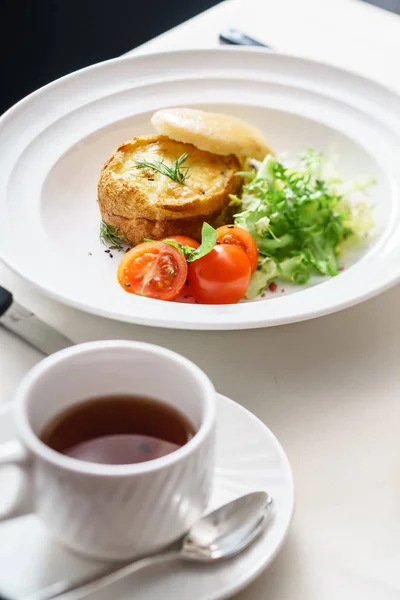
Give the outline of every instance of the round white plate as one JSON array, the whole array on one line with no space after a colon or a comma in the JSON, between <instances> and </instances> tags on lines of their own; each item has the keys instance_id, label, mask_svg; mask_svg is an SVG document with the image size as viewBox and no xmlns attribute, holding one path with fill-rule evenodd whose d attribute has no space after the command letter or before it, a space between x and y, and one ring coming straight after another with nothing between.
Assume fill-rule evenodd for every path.
<instances>
[{"instance_id":1,"label":"round white plate","mask_svg":"<svg viewBox=\"0 0 400 600\"><path fill-rule=\"evenodd\" d=\"M292 518L294 503L293 481L290 466L284 451L275 437L265 425L251 413L235 402L219 394L217 420L217 451L214 489L210 510L243 494L256 490L266 490L274 498L274 512L273 519L261 537L246 551L236 558L218 565L208 566L176 562L146 569L102 593L93 595L93 600L133 600L175 600L183 598L194 600L216 600L228 597L250 583L273 559L283 544ZM8 597L20 598L60 579L72 577L92 569L94 563L75 556L48 538L35 516L25 517L0 524L0 593ZM11 411L7 409L0 414L0 443L13 438L14 428ZM2 470L0 474L0 490L11 490L15 484L13 473ZM7 502L2 493L0 512ZM23 567L24 577L19 577Z\"/></svg>"},{"instance_id":2,"label":"round white plate","mask_svg":"<svg viewBox=\"0 0 400 600\"><path fill-rule=\"evenodd\" d=\"M395 93L373 82L337 68L300 58L252 49L229 49L172 52L119 59L93 66L58 80L21 101L0 119L1 174L0 183L0 254L9 266L52 296L68 304L106 317L148 325L195 329L235 329L268 326L308 319L347 307L374 295L398 281L400 274L400 249L399 214L400 99ZM296 288L296 293L271 293L261 300L229 306L203 306L162 302L126 294L115 281L119 254L110 259L98 239L100 216L96 201L96 185L102 165L118 144L134 136L152 132L150 117L158 108L178 105L193 106L237 115L262 129L277 152L297 153L311 147L327 153L336 152L344 176L372 175L379 181L372 195L377 234L362 252L348 258L345 271L337 277L306 288Z\"/></svg>"}]
</instances>

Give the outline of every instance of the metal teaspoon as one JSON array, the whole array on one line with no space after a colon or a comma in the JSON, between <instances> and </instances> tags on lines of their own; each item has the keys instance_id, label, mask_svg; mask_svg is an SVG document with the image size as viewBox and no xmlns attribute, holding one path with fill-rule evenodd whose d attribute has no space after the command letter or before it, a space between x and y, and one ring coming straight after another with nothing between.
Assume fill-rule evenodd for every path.
<instances>
[{"instance_id":1,"label":"metal teaspoon","mask_svg":"<svg viewBox=\"0 0 400 600\"><path fill-rule=\"evenodd\" d=\"M272 498L265 492L260 491L250 493L222 506L199 520L192 527L183 540L179 549L140 559L116 569L115 565L100 572L89 574L74 580L63 580L49 586L22 600L50 600L72 590L77 590L73 600L79 600L86 597L92 593L116 582L139 570L148 566L170 560L181 560L205 563L214 563L237 555L251 544L265 528L270 519L272 512Z\"/></svg>"}]
</instances>

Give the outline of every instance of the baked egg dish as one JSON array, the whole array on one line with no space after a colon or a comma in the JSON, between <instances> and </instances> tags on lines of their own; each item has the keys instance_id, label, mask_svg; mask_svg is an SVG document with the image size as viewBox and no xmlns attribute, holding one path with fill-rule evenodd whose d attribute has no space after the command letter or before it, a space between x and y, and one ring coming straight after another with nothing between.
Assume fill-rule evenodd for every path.
<instances>
[{"instance_id":1,"label":"baked egg dish","mask_svg":"<svg viewBox=\"0 0 400 600\"><path fill-rule=\"evenodd\" d=\"M98 200L103 222L119 231L130 244L137 245L147 238L157 240L175 234L185 235L200 240L202 226L205 221L213 226L222 224L224 210L229 204L231 195L239 193L242 181L237 173L245 156L262 158L271 150L259 132L247 124L233 117L186 108L160 110L153 115L152 123L158 134L137 137L119 146L107 161L102 169L98 185Z\"/></svg>"}]
</instances>

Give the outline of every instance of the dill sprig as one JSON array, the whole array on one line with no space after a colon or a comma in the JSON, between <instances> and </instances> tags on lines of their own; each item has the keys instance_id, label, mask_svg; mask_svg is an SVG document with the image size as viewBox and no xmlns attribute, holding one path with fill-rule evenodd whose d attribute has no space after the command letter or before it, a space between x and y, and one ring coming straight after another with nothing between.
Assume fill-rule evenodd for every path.
<instances>
[{"instance_id":1,"label":"dill sprig","mask_svg":"<svg viewBox=\"0 0 400 600\"><path fill-rule=\"evenodd\" d=\"M151 162L151 161L142 160L136 161L136 168L146 168L154 170L180 184L184 184L185 180L189 177L188 173L189 173L190 166L183 166L183 163L188 159L189 155L185 152L171 165L166 164L163 160Z\"/></svg>"},{"instance_id":2,"label":"dill sprig","mask_svg":"<svg viewBox=\"0 0 400 600\"><path fill-rule=\"evenodd\" d=\"M114 227L107 224L101 221L100 226L100 231L99 238L102 243L108 248L112 250L124 251L125 249L121 242L128 243L128 241L124 234L119 233L120 230L119 227Z\"/></svg>"}]
</instances>

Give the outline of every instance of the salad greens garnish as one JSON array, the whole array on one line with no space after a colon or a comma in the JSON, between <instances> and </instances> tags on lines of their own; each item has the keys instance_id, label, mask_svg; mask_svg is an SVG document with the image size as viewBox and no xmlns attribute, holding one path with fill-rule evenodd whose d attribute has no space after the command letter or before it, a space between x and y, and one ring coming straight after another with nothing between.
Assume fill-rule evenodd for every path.
<instances>
[{"instance_id":1,"label":"salad greens garnish","mask_svg":"<svg viewBox=\"0 0 400 600\"><path fill-rule=\"evenodd\" d=\"M246 295L246 299L253 299L257 297L262 290L266 287L267 283L277 276L278 273L276 264L274 260L269 257L264 257L260 256L257 269L252 275Z\"/></svg>"},{"instance_id":2,"label":"salad greens garnish","mask_svg":"<svg viewBox=\"0 0 400 600\"><path fill-rule=\"evenodd\" d=\"M163 160L156 160L152 162L151 161L141 160L136 161L135 166L138 168L146 168L154 170L178 183L183 184L189 176L190 166L183 166L183 163L189 158L189 154L184 153L171 165L166 164Z\"/></svg>"},{"instance_id":3,"label":"salad greens garnish","mask_svg":"<svg viewBox=\"0 0 400 600\"><path fill-rule=\"evenodd\" d=\"M299 156L299 163L294 167L285 165L274 156L268 155L263 162L258 164L255 170L242 173L245 178L240 212L235 215L235 223L249 231L256 241L260 256L258 269L253 276L247 297L255 298L274 276L298 284L305 284L313 273L332 277L339 273L340 267L338 258L341 244L350 237L366 235L373 225L370 208L364 198L354 203L354 192L362 192L375 182L371 179L344 182L327 162L322 154L311 149ZM237 203L237 197L233 196L232 201Z\"/></svg>"},{"instance_id":4,"label":"salad greens garnish","mask_svg":"<svg viewBox=\"0 0 400 600\"><path fill-rule=\"evenodd\" d=\"M115 227L108 225L101 220L100 226L100 230L99 239L109 250L113 250L124 251L125 249L122 243L129 243L127 239L124 234L120 233L119 227Z\"/></svg>"},{"instance_id":5,"label":"salad greens garnish","mask_svg":"<svg viewBox=\"0 0 400 600\"><path fill-rule=\"evenodd\" d=\"M201 258L210 252L214 248L217 238L217 232L212 226L205 222L204 222L202 227L202 231L201 244L197 249L193 250L186 246L186 249L189 248L190 252L185 254L187 262L192 262L196 260Z\"/></svg>"},{"instance_id":6,"label":"salad greens garnish","mask_svg":"<svg viewBox=\"0 0 400 600\"><path fill-rule=\"evenodd\" d=\"M217 231L210 225L206 222L204 222L202 228L202 237L200 246L196 249L194 249L189 246L180 244L172 240L163 240L163 242L176 248L182 252L188 262L193 262L201 258L210 252L214 248L217 238ZM144 242L149 242L153 240L145 239Z\"/></svg>"}]
</instances>

